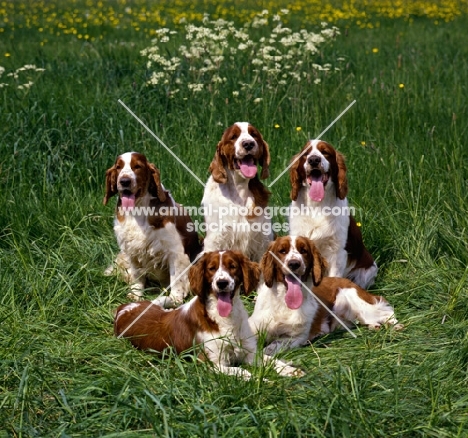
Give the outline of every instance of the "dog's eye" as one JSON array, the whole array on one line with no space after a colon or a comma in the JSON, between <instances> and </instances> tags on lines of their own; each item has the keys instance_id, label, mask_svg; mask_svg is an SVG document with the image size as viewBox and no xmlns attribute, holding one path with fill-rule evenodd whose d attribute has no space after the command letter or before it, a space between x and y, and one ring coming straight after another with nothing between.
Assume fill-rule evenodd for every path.
<instances>
[{"instance_id":1,"label":"dog's eye","mask_svg":"<svg viewBox=\"0 0 468 438\"><path fill-rule=\"evenodd\" d=\"M115 168L116 170L120 170L121 168L121 166L120 165L116 165Z\"/></svg>"},{"instance_id":2,"label":"dog's eye","mask_svg":"<svg viewBox=\"0 0 468 438\"><path fill-rule=\"evenodd\" d=\"M233 141L237 139L238 138L236 134L235 134L231 136L231 140L233 140Z\"/></svg>"},{"instance_id":3,"label":"dog's eye","mask_svg":"<svg viewBox=\"0 0 468 438\"><path fill-rule=\"evenodd\" d=\"M306 254L307 253L306 249L302 248L299 250L300 254Z\"/></svg>"},{"instance_id":4,"label":"dog's eye","mask_svg":"<svg viewBox=\"0 0 468 438\"><path fill-rule=\"evenodd\" d=\"M284 249L281 249L280 248L279 253L284 255L285 254L288 252Z\"/></svg>"},{"instance_id":5,"label":"dog's eye","mask_svg":"<svg viewBox=\"0 0 468 438\"><path fill-rule=\"evenodd\" d=\"M235 270L237 269L237 265L233 264L230 264L229 267L230 270Z\"/></svg>"},{"instance_id":6,"label":"dog's eye","mask_svg":"<svg viewBox=\"0 0 468 438\"><path fill-rule=\"evenodd\" d=\"M134 170L138 170L141 169L141 165L138 165L138 164L134 166Z\"/></svg>"},{"instance_id":7,"label":"dog's eye","mask_svg":"<svg viewBox=\"0 0 468 438\"><path fill-rule=\"evenodd\" d=\"M215 266L211 266L207 269L211 272L215 272L217 269L217 267Z\"/></svg>"}]
</instances>

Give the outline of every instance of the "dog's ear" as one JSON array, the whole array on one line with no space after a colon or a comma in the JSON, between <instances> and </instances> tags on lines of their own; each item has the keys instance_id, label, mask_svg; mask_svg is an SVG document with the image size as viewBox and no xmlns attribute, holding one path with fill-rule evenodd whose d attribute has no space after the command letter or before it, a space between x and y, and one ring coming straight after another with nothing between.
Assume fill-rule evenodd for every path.
<instances>
[{"instance_id":1,"label":"dog's ear","mask_svg":"<svg viewBox=\"0 0 468 438\"><path fill-rule=\"evenodd\" d=\"M338 198L343 200L347 196L348 190L348 185L346 171L347 173L344 156L340 153L336 151L336 158L338 170L337 179L336 194Z\"/></svg>"},{"instance_id":2,"label":"dog's ear","mask_svg":"<svg viewBox=\"0 0 468 438\"><path fill-rule=\"evenodd\" d=\"M214 181L221 184L225 184L227 181L227 174L223 160L222 147L222 142L218 142L217 149L215 155L209 167L209 170L213 177Z\"/></svg>"},{"instance_id":3,"label":"dog's ear","mask_svg":"<svg viewBox=\"0 0 468 438\"><path fill-rule=\"evenodd\" d=\"M117 171L114 165L106 171L106 192L103 201L103 205L107 205L108 200L118 192L117 189Z\"/></svg>"},{"instance_id":4,"label":"dog's ear","mask_svg":"<svg viewBox=\"0 0 468 438\"><path fill-rule=\"evenodd\" d=\"M166 195L161 183L160 178L160 172L158 168L152 163L147 163L147 167L150 175L149 181L149 185L148 190L151 195L158 198L160 202L166 202Z\"/></svg>"},{"instance_id":5,"label":"dog's ear","mask_svg":"<svg viewBox=\"0 0 468 438\"><path fill-rule=\"evenodd\" d=\"M205 284L205 280L204 273L206 261L206 253L194 264L190 268L188 273L188 277L191 291L196 295L203 299L202 295L204 288Z\"/></svg>"},{"instance_id":6,"label":"dog's ear","mask_svg":"<svg viewBox=\"0 0 468 438\"><path fill-rule=\"evenodd\" d=\"M258 263L251 261L245 256L240 253L241 266L243 278L243 287L245 295L248 295L252 292L257 288L260 277L260 268Z\"/></svg>"},{"instance_id":7,"label":"dog's ear","mask_svg":"<svg viewBox=\"0 0 468 438\"><path fill-rule=\"evenodd\" d=\"M271 158L268 144L262 139L262 154L259 160L259 164L262 166L261 179L265 179L268 178L269 174L270 174L269 169Z\"/></svg>"},{"instance_id":8,"label":"dog's ear","mask_svg":"<svg viewBox=\"0 0 468 438\"><path fill-rule=\"evenodd\" d=\"M263 274L264 281L267 287L272 287L274 281L281 281L281 278L278 278L279 273L276 260L271 253L274 252L275 242L271 242L269 245L267 250L263 256L260 262L260 269Z\"/></svg>"},{"instance_id":9,"label":"dog's ear","mask_svg":"<svg viewBox=\"0 0 468 438\"><path fill-rule=\"evenodd\" d=\"M315 245L312 240L308 239L309 243L310 251L312 258L312 267L311 271L313 283L316 287L321 283L322 279L325 275L328 266L327 262Z\"/></svg>"},{"instance_id":10,"label":"dog's ear","mask_svg":"<svg viewBox=\"0 0 468 438\"><path fill-rule=\"evenodd\" d=\"M298 197L299 191L302 187L304 180L305 182L306 176L304 167L305 157L305 150L303 149L300 153L295 155L292 159L293 164L291 167L289 172L291 188L290 196L291 200L295 201Z\"/></svg>"}]
</instances>

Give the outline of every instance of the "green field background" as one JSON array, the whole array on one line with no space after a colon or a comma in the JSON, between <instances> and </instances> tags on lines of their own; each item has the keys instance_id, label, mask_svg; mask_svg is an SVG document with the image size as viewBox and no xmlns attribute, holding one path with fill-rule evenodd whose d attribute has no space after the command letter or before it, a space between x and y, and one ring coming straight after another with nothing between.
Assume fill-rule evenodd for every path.
<instances>
[{"instance_id":1,"label":"green field background","mask_svg":"<svg viewBox=\"0 0 468 438\"><path fill-rule=\"evenodd\" d=\"M359 437L468 437L468 300L467 296L468 232L467 198L468 186L468 84L467 3L462 1L414 2L291 2L133 1L57 1L0 2L0 250L0 437L58 436ZM305 377L287 380L264 368L253 370L255 378L247 382L213 372L209 365L171 355L160 358L139 351L113 336L113 311L126 300L128 286L117 278L102 275L118 249L112 229L114 205L102 206L105 172L120 153L133 150L144 153L160 168L162 181L180 204L199 206L204 188L118 103L121 99L203 180L208 179L208 167L224 128L237 121L248 121L257 126L270 146L272 157L270 184L309 139L317 137L353 100L357 101L323 137L347 157L350 197L366 243L381 268L372 291L385 296L394 306L398 320L405 325L404 331L355 329L356 339L341 331L324 337L306 347L280 355L305 370ZM313 55L304 55L304 80L287 79L285 84L257 77L246 53L218 69L226 81L215 86L198 77L205 87L201 92L147 83L154 71L140 51L156 44L153 40L162 27L176 32L163 53L174 57L181 45L187 24L203 26L203 16L230 21L239 29L263 11L280 15L284 28L319 32L324 22L337 27L336 35ZM289 204L289 180L286 174L272 188L271 206L284 206ZM312 63L332 65L330 71L312 71ZM180 77L186 86L191 74L181 68ZM252 32L257 39L272 26ZM34 64L35 69L17 70Z\"/></svg>"}]
</instances>

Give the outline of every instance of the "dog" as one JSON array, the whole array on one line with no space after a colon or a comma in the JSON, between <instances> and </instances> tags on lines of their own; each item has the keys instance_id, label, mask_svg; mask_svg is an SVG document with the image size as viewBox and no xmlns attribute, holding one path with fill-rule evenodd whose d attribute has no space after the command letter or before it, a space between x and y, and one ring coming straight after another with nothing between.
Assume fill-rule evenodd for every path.
<instances>
[{"instance_id":1,"label":"dog","mask_svg":"<svg viewBox=\"0 0 468 438\"><path fill-rule=\"evenodd\" d=\"M165 287L171 285L170 296L160 298L160 303L167 307L173 307L181 303L189 293L188 270L190 263L201 250L201 245L191 219L175 201L161 183L159 169L142 154L135 152L127 152L117 157L115 163L106 173L106 192L103 202L105 206L113 195L119 194L114 221L114 230L120 250L116 260L117 267L125 273L125 278L131 286L130 298L137 300L142 297L147 280L155 280ZM106 270L107 275L113 271L112 267Z\"/></svg>"},{"instance_id":2,"label":"dog","mask_svg":"<svg viewBox=\"0 0 468 438\"><path fill-rule=\"evenodd\" d=\"M258 129L246 122L237 122L225 130L217 146L217 150L209 168L211 175L207 182L204 192L202 203L205 213L206 235L204 241L204 251L211 251L229 249L242 251L249 259L259 262L273 236L271 217L265 211L271 194L260 180L268 177L269 173L270 155L269 148ZM259 179L257 165L263 167Z\"/></svg>"},{"instance_id":3,"label":"dog","mask_svg":"<svg viewBox=\"0 0 468 438\"><path fill-rule=\"evenodd\" d=\"M230 375L234 375L247 379L251 377L251 372L233 365L244 364L254 364L256 359L257 341L249 326L247 312L240 298L241 284L243 293L249 294L256 288L260 274L258 263L253 262L237 251L217 251L204 253L200 259L190 268L189 275L190 285L195 297L175 310L169 311L148 301L121 305L117 310L114 322L114 332L116 336L129 338L131 342L136 348L158 352L162 352L167 348L171 347L179 354L197 345L201 345L202 351L200 358L210 360L217 371ZM283 362L265 355L263 360L271 364L280 375L289 376L304 375L301 371Z\"/></svg>"},{"instance_id":4,"label":"dog","mask_svg":"<svg viewBox=\"0 0 468 438\"><path fill-rule=\"evenodd\" d=\"M348 201L346 196L348 192L347 171L343 155L334 149L329 143L319 140L311 140L306 143L301 152L293 157L293 164L290 169L291 195L292 202L289 217L289 234L297 236L306 236L314 241L322 255L327 260L329 267L327 275L331 277L346 277L365 289L374 283L378 268L373 258L364 245L361 232L355 220L349 213ZM304 207L309 210L304 212Z\"/></svg>"},{"instance_id":5,"label":"dog","mask_svg":"<svg viewBox=\"0 0 468 438\"><path fill-rule=\"evenodd\" d=\"M279 351L300 347L320 335L332 332L339 323L317 300L316 296L347 325L352 325L356 320L372 328L378 328L384 324L393 325L396 329L400 329L392 307L383 297L373 295L347 279L332 277L324 277L328 265L312 241L304 236L283 236L272 242L259 264L264 278L258 289L258 294L254 310L248 321L254 333L264 332L267 345L264 351L271 356Z\"/></svg>"}]
</instances>

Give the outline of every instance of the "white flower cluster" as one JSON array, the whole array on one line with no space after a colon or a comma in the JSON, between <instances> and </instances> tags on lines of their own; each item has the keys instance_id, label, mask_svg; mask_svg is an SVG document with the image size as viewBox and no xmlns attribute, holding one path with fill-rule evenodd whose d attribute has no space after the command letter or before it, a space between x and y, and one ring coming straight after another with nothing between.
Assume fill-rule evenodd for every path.
<instances>
[{"instance_id":1,"label":"white flower cluster","mask_svg":"<svg viewBox=\"0 0 468 438\"><path fill-rule=\"evenodd\" d=\"M280 16L287 14L289 10L283 10L271 17L268 11L264 10L241 28L236 27L233 22L221 19L211 20L206 14L201 26L186 24L182 33L163 28L156 31L156 37L152 42L152 46L142 50L141 55L148 58L147 67L150 73L148 84L165 86L171 97L184 88L194 93L204 90L214 92L225 82L235 82L234 87L240 89L232 91L232 96L237 97L243 91L248 90L259 84L270 89L274 89L305 80L312 84L321 83L317 72L333 70L331 63L317 64L317 56L320 46L333 40L340 31L335 27L329 27L327 23L322 23L321 30L317 33L302 29L296 32L282 25Z\"/></svg>"},{"instance_id":2,"label":"white flower cluster","mask_svg":"<svg viewBox=\"0 0 468 438\"><path fill-rule=\"evenodd\" d=\"M27 64L17 69L13 72L6 74L6 77L10 77L10 78L14 79L16 88L19 89L29 89L34 83L27 76L28 81L23 83L17 84L20 79L23 81L25 80L24 77L29 75L22 72L42 72L46 70L42 68L38 68L34 65L30 64ZM11 85L5 82L0 82L0 89L8 86ZM4 67L0 66L0 79L5 71Z\"/></svg>"}]
</instances>

